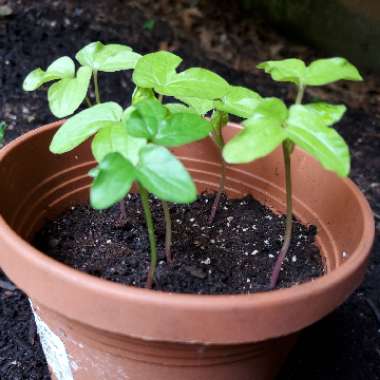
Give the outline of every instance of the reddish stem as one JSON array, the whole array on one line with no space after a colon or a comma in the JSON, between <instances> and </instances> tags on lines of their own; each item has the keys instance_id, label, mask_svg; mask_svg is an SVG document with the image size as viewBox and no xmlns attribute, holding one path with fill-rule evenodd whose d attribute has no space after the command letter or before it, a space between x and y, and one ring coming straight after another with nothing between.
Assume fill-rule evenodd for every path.
<instances>
[{"instance_id":1,"label":"reddish stem","mask_svg":"<svg viewBox=\"0 0 380 380\"><path fill-rule=\"evenodd\" d=\"M167 260L168 264L171 264L173 261L171 250L172 240L172 226L170 212L169 206L167 202L166 201L162 201L162 205L164 213L165 225L165 230L166 228L165 235L165 253Z\"/></svg>"},{"instance_id":2,"label":"reddish stem","mask_svg":"<svg viewBox=\"0 0 380 380\"><path fill-rule=\"evenodd\" d=\"M220 202L221 196L224 191L226 175L226 164L222 156L221 159L221 174L220 178L218 191L216 195L212 206L210 215L208 220L208 224L212 224L214 221L218 207Z\"/></svg>"},{"instance_id":3,"label":"reddish stem","mask_svg":"<svg viewBox=\"0 0 380 380\"><path fill-rule=\"evenodd\" d=\"M287 209L286 226L283 245L281 249L272 271L270 283L270 288L273 289L276 287L281 269L282 265L290 246L292 234L292 192L291 169L291 155L290 151L289 146L285 140L282 147L284 159L285 169L286 191L287 205Z\"/></svg>"}]
</instances>

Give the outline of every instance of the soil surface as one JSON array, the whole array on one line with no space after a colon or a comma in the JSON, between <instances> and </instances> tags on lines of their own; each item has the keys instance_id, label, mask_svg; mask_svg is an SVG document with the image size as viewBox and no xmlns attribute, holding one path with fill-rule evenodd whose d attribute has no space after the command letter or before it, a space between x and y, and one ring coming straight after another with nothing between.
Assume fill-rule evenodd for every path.
<instances>
[{"instance_id":1,"label":"soil surface","mask_svg":"<svg viewBox=\"0 0 380 380\"><path fill-rule=\"evenodd\" d=\"M8 126L5 138L7 142L35 127L54 120L47 109L46 94L42 91L26 94L21 91L22 80L28 72L38 66L44 67L55 58L64 55L72 55L85 44L95 40L126 43L143 53L161 48L170 49L182 56L187 66L199 65L213 69L234 84L247 86L260 92L265 96L281 96L289 102L295 95L292 87L275 84L263 73L255 70L255 65L262 60L300 56L308 60L325 56L323 52L318 51L286 37L274 29L258 15L239 11L237 1L175 0L139 1L105 0L90 1L80 0L56 1L10 0L6 4L14 11L10 16L0 18L0 121L5 121ZM350 145L352 157L352 177L367 197L374 211L376 220L376 239L367 274L362 286L339 308L323 320L304 331L279 380L380 380L380 196L380 78L365 72L366 82L353 84L342 82L332 86L307 89L306 100L320 99L347 104L351 108L337 127ZM27 298L0 272L0 380L49 380L49 376L38 338ZM132 90L128 74L113 74L100 77L103 98L127 104Z\"/></svg>"},{"instance_id":2,"label":"soil surface","mask_svg":"<svg viewBox=\"0 0 380 380\"><path fill-rule=\"evenodd\" d=\"M159 262L157 268L154 289L171 292L205 294L227 294L250 293L267 290L270 278L270 274L282 244L286 218L275 214L249 196L241 199L230 200L223 198L213 224L208 225L208 218L214 195L203 195L191 205L171 205L171 209L173 240L172 251L174 262L168 265L165 255L165 225L161 203L151 198L151 206L156 229ZM109 210L98 212L87 206L75 206L56 219L47 223L36 236L34 243L36 247L50 256L76 269L109 280L139 287L145 286L149 264L149 242L141 203L138 195L130 194L125 202L128 211L126 220L121 223L118 204ZM295 222L293 240L277 287L288 287L322 275L324 266L317 246L313 244L317 228L313 226L307 227Z\"/></svg>"}]
</instances>

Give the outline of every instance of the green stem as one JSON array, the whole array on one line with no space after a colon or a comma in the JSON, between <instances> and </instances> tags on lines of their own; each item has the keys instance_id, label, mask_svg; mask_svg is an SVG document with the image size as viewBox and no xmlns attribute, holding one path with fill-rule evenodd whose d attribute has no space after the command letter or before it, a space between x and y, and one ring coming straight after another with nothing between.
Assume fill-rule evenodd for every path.
<instances>
[{"instance_id":1,"label":"green stem","mask_svg":"<svg viewBox=\"0 0 380 380\"><path fill-rule=\"evenodd\" d=\"M141 200L143 206L148 233L150 245L150 259L151 261L146 284L146 288L152 288L157 264L157 250L155 232L153 220L151 211L149 203L148 194L147 190L141 185L139 185L139 189Z\"/></svg>"},{"instance_id":2,"label":"green stem","mask_svg":"<svg viewBox=\"0 0 380 380\"><path fill-rule=\"evenodd\" d=\"M171 252L172 238L172 225L170 211L168 203L166 201L162 200L162 205L164 213L165 224L166 228L165 237L165 252L167 260L167 261L170 265L173 261L173 260Z\"/></svg>"},{"instance_id":3,"label":"green stem","mask_svg":"<svg viewBox=\"0 0 380 380\"><path fill-rule=\"evenodd\" d=\"M293 222L292 215L293 211L292 198L292 189L291 166L291 155L293 150L294 144L289 140L285 140L282 145L285 169L286 193L287 212L286 219L286 225L283 244L278 257L273 268L270 281L270 288L272 289L276 287L283 262L290 247L292 236L292 226ZM305 88L304 85L300 84L298 90L295 102L298 105L302 103Z\"/></svg>"},{"instance_id":4,"label":"green stem","mask_svg":"<svg viewBox=\"0 0 380 380\"><path fill-rule=\"evenodd\" d=\"M86 101L87 105L89 108L92 107L92 104L90 99L89 96L86 96Z\"/></svg>"},{"instance_id":5,"label":"green stem","mask_svg":"<svg viewBox=\"0 0 380 380\"><path fill-rule=\"evenodd\" d=\"M295 104L299 105L300 104L302 103L303 95L304 97L304 92L305 88L303 84L300 84L298 88L297 96L296 99Z\"/></svg>"},{"instance_id":6,"label":"green stem","mask_svg":"<svg viewBox=\"0 0 380 380\"><path fill-rule=\"evenodd\" d=\"M98 73L96 70L93 72L93 76L95 92L96 103L99 104L101 103L100 93L99 88L98 77Z\"/></svg>"}]
</instances>

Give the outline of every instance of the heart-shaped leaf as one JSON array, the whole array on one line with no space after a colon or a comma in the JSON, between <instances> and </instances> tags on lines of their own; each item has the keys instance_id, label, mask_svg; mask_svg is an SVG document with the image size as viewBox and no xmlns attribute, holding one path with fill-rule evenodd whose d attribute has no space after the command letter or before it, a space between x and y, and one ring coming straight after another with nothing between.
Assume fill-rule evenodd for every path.
<instances>
[{"instance_id":1,"label":"heart-shaped leaf","mask_svg":"<svg viewBox=\"0 0 380 380\"><path fill-rule=\"evenodd\" d=\"M134 106L134 110L130 113L128 118L125 121L125 125L129 134L135 137L144 138L152 141L157 133L159 128L160 124L168 114L168 110L156 99L146 99L139 102Z\"/></svg>"},{"instance_id":2,"label":"heart-shaped leaf","mask_svg":"<svg viewBox=\"0 0 380 380\"><path fill-rule=\"evenodd\" d=\"M303 61L299 59L288 59L273 61L267 61L259 64L256 68L263 69L266 73L270 74L273 80L283 82L290 82L294 83L298 85L303 83L306 70L305 65Z\"/></svg>"},{"instance_id":3,"label":"heart-shaped leaf","mask_svg":"<svg viewBox=\"0 0 380 380\"><path fill-rule=\"evenodd\" d=\"M346 80L359 81L363 80L358 70L350 63L344 58L336 57L337 58L321 59L317 60L313 62L308 66L305 74L304 83L307 85L316 86L323 85L335 82L341 80Z\"/></svg>"},{"instance_id":4,"label":"heart-shaped leaf","mask_svg":"<svg viewBox=\"0 0 380 380\"><path fill-rule=\"evenodd\" d=\"M105 45L100 42L93 42L83 48L76 54L76 58L80 63L82 65L91 67L93 71L114 72L124 70L133 69L136 65L137 61L140 59L141 55L134 52L132 50L129 46L118 44L111 44Z\"/></svg>"},{"instance_id":5,"label":"heart-shaped leaf","mask_svg":"<svg viewBox=\"0 0 380 380\"><path fill-rule=\"evenodd\" d=\"M200 115L203 116L208 112L214 108L214 102L211 100L195 98L196 97L178 97L178 99L189 106L191 111Z\"/></svg>"},{"instance_id":6,"label":"heart-shaped leaf","mask_svg":"<svg viewBox=\"0 0 380 380\"><path fill-rule=\"evenodd\" d=\"M270 153L280 145L286 137L284 129L279 121L272 118L252 118L243 123L244 129L226 144L223 150L223 156L227 163L247 163L265 156Z\"/></svg>"},{"instance_id":7,"label":"heart-shaped leaf","mask_svg":"<svg viewBox=\"0 0 380 380\"><path fill-rule=\"evenodd\" d=\"M72 114L76 111L86 97L92 73L90 67L80 67L75 78L64 78L55 83L49 88L48 95L49 106L52 113L58 118L62 118Z\"/></svg>"},{"instance_id":8,"label":"heart-shaped leaf","mask_svg":"<svg viewBox=\"0 0 380 380\"><path fill-rule=\"evenodd\" d=\"M165 147L149 144L141 149L140 154L140 161L137 167L137 177L139 182L151 193L155 195L159 198L170 202L183 203L192 203L196 198L196 188L190 175L180 161Z\"/></svg>"},{"instance_id":9,"label":"heart-shaped leaf","mask_svg":"<svg viewBox=\"0 0 380 380\"><path fill-rule=\"evenodd\" d=\"M330 126L340 121L346 110L346 107L343 105L334 105L322 102L317 102L319 103L314 103L305 105L306 108L311 111L317 113L320 119L325 126Z\"/></svg>"},{"instance_id":10,"label":"heart-shaped leaf","mask_svg":"<svg viewBox=\"0 0 380 380\"><path fill-rule=\"evenodd\" d=\"M92 206L96 209L104 209L109 207L123 199L129 191L136 177L136 172L134 166L119 153L115 152L107 155L101 162L96 171L92 171L96 176L91 188L90 195L90 201Z\"/></svg>"},{"instance_id":11,"label":"heart-shaped leaf","mask_svg":"<svg viewBox=\"0 0 380 380\"><path fill-rule=\"evenodd\" d=\"M133 75L133 81L138 87L145 88L152 88L156 89L157 87L164 86L169 82L170 78L176 74L176 69L183 59L172 53L164 51L159 51L161 52L151 53L146 55L139 59L138 63L136 65Z\"/></svg>"},{"instance_id":12,"label":"heart-shaped leaf","mask_svg":"<svg viewBox=\"0 0 380 380\"><path fill-rule=\"evenodd\" d=\"M155 86L155 91L161 94L178 98L185 97L193 97L201 99L207 99L211 100L221 98L227 93L229 86L227 82L220 76L208 70L201 68L190 68L178 74L169 76L165 84Z\"/></svg>"},{"instance_id":13,"label":"heart-shaped leaf","mask_svg":"<svg viewBox=\"0 0 380 380\"><path fill-rule=\"evenodd\" d=\"M152 89L148 88L145 88L135 87L135 89L132 95L132 103L133 105L136 104L141 101L147 99L155 99L155 95Z\"/></svg>"},{"instance_id":14,"label":"heart-shaped leaf","mask_svg":"<svg viewBox=\"0 0 380 380\"><path fill-rule=\"evenodd\" d=\"M169 103L165 104L165 106L169 111L171 114L182 113L198 114L195 110L190 107L186 106L185 104L179 103Z\"/></svg>"},{"instance_id":15,"label":"heart-shaped leaf","mask_svg":"<svg viewBox=\"0 0 380 380\"><path fill-rule=\"evenodd\" d=\"M97 132L100 128L108 127L120 123L123 110L117 103L112 102L108 102L94 106L79 113L67 120L58 130L54 136L50 146L50 151L57 154L61 154L69 151L81 144L88 138Z\"/></svg>"},{"instance_id":16,"label":"heart-shaped leaf","mask_svg":"<svg viewBox=\"0 0 380 380\"><path fill-rule=\"evenodd\" d=\"M126 128L120 122L113 125L99 130L92 141L92 151L95 158L100 163L106 155L113 152L117 152L121 154L135 166L138 162L140 149L146 144L146 140L128 135Z\"/></svg>"},{"instance_id":17,"label":"heart-shaped leaf","mask_svg":"<svg viewBox=\"0 0 380 380\"><path fill-rule=\"evenodd\" d=\"M210 123L197 114L185 113L177 113L171 115L161 122L156 134L152 141L156 144L171 147L179 146L181 145L190 143L204 138L208 136L212 128Z\"/></svg>"},{"instance_id":18,"label":"heart-shaped leaf","mask_svg":"<svg viewBox=\"0 0 380 380\"><path fill-rule=\"evenodd\" d=\"M286 134L288 138L318 160L319 160L323 167L336 173L340 176L347 176L350 170L350 158L348 146L340 135L332 128L327 127L323 118L315 112L310 110L306 107L301 105L293 105L290 109L286 130Z\"/></svg>"},{"instance_id":19,"label":"heart-shaped leaf","mask_svg":"<svg viewBox=\"0 0 380 380\"><path fill-rule=\"evenodd\" d=\"M75 66L73 61L69 57L65 56L54 61L45 71L40 68L33 70L25 79L23 83L23 87L24 91L34 91L42 85L51 81L66 78L73 78L75 75Z\"/></svg>"},{"instance_id":20,"label":"heart-shaped leaf","mask_svg":"<svg viewBox=\"0 0 380 380\"><path fill-rule=\"evenodd\" d=\"M277 98L266 98L259 102L250 118L247 120L248 122L263 119L267 120L268 119L272 119L281 125L288 117L288 111L286 106L283 101Z\"/></svg>"},{"instance_id":21,"label":"heart-shaped leaf","mask_svg":"<svg viewBox=\"0 0 380 380\"><path fill-rule=\"evenodd\" d=\"M237 116L244 118L249 118L253 114L255 109L262 100L261 96L257 93L244 87L236 86L230 86L228 93L220 100L215 102L215 109Z\"/></svg>"}]
</instances>

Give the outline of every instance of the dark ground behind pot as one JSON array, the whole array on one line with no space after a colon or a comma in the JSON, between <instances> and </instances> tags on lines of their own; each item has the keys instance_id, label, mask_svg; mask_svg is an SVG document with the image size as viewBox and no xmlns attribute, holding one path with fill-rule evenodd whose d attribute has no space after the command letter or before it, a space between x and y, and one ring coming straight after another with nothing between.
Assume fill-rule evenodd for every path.
<instances>
[{"instance_id":1,"label":"dark ground behind pot","mask_svg":"<svg viewBox=\"0 0 380 380\"><path fill-rule=\"evenodd\" d=\"M263 51L270 58L299 54L305 57L324 56L322 54L288 41L257 19L242 20L241 25L233 22L241 16L233 6L226 13L225 0L216 5L194 6L194 2L162 0L149 7L149 1L131 2L114 0L91 2L84 1L52 2L48 1L12 0L13 15L0 19L0 118L8 124L6 142L33 128L53 120L47 108L46 95L42 92L26 94L21 91L22 78L32 69L39 65L45 66L60 55L72 55L87 42L98 40L128 43L142 53L164 47L181 47L176 50L185 60L186 65L200 65L214 69L233 83L254 87L264 95L281 95L289 100L294 93L291 89L274 84L261 73L243 71L263 58ZM338 127L351 146L353 159L352 177L359 185L368 198L376 214L377 237L367 276L361 288L341 307L331 315L304 332L296 349L290 358L279 380L344 380L380 380L380 290L379 286L380 272L380 125L378 93L369 86L378 79L372 76L370 84L352 88L345 85L318 92L314 89L308 93L309 98L321 97L327 101L342 98L352 108ZM0 290L0 380L44 380L49 378L27 299L1 275ZM114 74L100 80L105 88L103 98L119 100L126 105L131 91L128 74L121 76ZM158 12L153 30L144 29L144 22L152 17L152 12ZM235 53L235 62L227 50L231 41L241 49L240 56ZM225 34L211 34L210 25L224 25ZM241 45L242 35L251 35L249 50ZM198 34L205 36L200 44L205 50L199 48ZM230 23L222 24L221 12ZM209 22L199 23L205 16ZM245 65L237 65L238 57ZM175 10L176 18L171 12Z\"/></svg>"}]
</instances>

